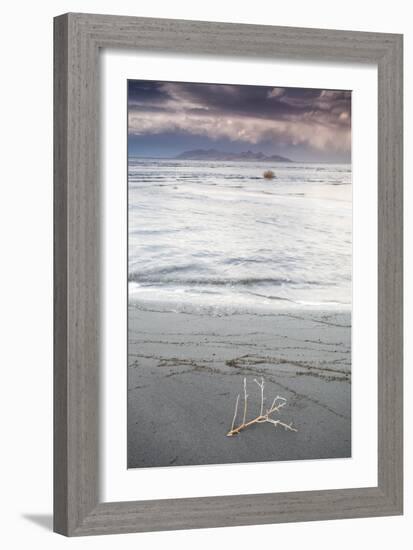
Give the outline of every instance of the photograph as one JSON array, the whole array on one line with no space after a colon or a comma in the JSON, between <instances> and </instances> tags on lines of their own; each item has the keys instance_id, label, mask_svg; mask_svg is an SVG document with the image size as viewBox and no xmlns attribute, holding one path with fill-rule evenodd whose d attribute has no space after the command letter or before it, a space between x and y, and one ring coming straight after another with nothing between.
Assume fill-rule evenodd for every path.
<instances>
[{"instance_id":1,"label":"photograph","mask_svg":"<svg viewBox=\"0 0 413 550\"><path fill-rule=\"evenodd\" d=\"M127 355L127 468L143 468L351 458L352 218L351 116L352 90L343 90L285 87L278 81L275 86L138 80L127 80L127 97L128 251L127 279L128 309Z\"/></svg>"}]
</instances>

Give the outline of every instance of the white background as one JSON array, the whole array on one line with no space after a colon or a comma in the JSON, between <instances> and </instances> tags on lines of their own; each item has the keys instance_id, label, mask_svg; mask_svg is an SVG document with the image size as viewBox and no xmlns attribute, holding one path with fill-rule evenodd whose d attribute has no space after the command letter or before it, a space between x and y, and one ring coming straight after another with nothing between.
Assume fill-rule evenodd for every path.
<instances>
[{"instance_id":1,"label":"white background","mask_svg":"<svg viewBox=\"0 0 413 550\"><path fill-rule=\"evenodd\" d=\"M412 95L412 35L408 3L403 0L388 2L349 0L342 2L327 0L298 0L286 4L264 0L242 3L237 0L210 0L205 3L180 0L152 0L147 3L120 0L41 2L16 2L3 6L0 28L2 81L0 89L1 169L0 230L2 263L0 272L1 352L0 416L2 425L2 445L0 473L1 509L1 544L6 548L42 547L59 549L70 545L77 548L109 548L113 545L123 548L195 548L225 547L250 548L251 544L293 549L345 549L368 544L376 549L407 548L413 525L413 511L411 503L412 477L408 467L406 473L406 509L404 517L336 521L195 531L116 536L68 540L51 533L52 463L52 16L68 11L76 11L177 18L405 33L405 41L406 153L413 148L413 120L411 106L406 99ZM411 358L411 346L407 337L412 330L411 312L406 312L406 397L412 390L412 377L408 368ZM411 216L406 216L406 281L412 278ZM413 411L411 403L406 400L406 464L412 461L413 441L409 419ZM408 182L412 176L412 166L406 154L405 212L412 208L412 192ZM406 311L412 304L411 291L406 287Z\"/></svg>"}]
</instances>

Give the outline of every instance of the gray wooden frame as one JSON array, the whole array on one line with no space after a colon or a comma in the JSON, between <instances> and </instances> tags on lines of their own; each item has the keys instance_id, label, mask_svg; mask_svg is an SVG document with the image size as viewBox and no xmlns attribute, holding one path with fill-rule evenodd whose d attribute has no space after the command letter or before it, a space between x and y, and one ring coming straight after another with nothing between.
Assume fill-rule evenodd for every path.
<instances>
[{"instance_id":1,"label":"gray wooden frame","mask_svg":"<svg viewBox=\"0 0 413 550\"><path fill-rule=\"evenodd\" d=\"M402 441L402 35L280 27L82 14L65 14L54 19L54 107L55 111L54 172L54 250L55 256L54 349L54 528L56 532L70 536L272 523L402 514ZM99 217L99 50L106 47L139 49L149 51L236 56L341 61L377 64L378 70L378 344L378 486L367 488L126 502L99 502L99 312L100 308L99 263L100 222Z\"/></svg>"}]
</instances>

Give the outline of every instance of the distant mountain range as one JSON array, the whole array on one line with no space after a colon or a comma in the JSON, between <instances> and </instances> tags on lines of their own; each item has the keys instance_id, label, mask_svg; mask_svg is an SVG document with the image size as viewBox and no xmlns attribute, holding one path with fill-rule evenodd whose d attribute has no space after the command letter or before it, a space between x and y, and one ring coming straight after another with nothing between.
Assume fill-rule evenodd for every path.
<instances>
[{"instance_id":1,"label":"distant mountain range","mask_svg":"<svg viewBox=\"0 0 413 550\"><path fill-rule=\"evenodd\" d=\"M185 151L174 158L178 160L195 160L218 161L252 161L275 162L293 162L291 159L277 155L272 155L268 156L261 152L255 152L249 151L237 153L228 152L215 150L215 149L197 149Z\"/></svg>"}]
</instances>

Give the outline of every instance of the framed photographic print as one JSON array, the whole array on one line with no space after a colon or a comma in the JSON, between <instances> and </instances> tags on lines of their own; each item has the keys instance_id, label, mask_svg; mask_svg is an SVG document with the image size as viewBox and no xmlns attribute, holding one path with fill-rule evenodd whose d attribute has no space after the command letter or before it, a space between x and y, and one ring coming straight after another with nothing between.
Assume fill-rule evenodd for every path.
<instances>
[{"instance_id":1,"label":"framed photographic print","mask_svg":"<svg viewBox=\"0 0 413 550\"><path fill-rule=\"evenodd\" d=\"M351 457L351 449L351 193L351 91L129 80L128 85L128 380L128 468L138 467Z\"/></svg>"},{"instance_id":2,"label":"framed photographic print","mask_svg":"<svg viewBox=\"0 0 413 550\"><path fill-rule=\"evenodd\" d=\"M55 18L55 531L69 536L402 514L402 37L398 35L79 14L68 14Z\"/></svg>"}]
</instances>

